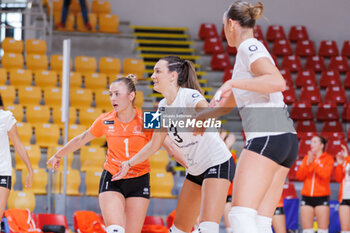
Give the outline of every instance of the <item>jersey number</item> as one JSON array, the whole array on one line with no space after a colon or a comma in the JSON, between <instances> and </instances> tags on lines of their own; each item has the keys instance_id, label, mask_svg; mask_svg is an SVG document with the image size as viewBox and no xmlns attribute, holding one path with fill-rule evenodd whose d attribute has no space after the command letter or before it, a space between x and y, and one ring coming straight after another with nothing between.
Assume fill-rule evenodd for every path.
<instances>
[{"instance_id":1,"label":"jersey number","mask_svg":"<svg viewBox=\"0 0 350 233\"><path fill-rule=\"evenodd\" d=\"M128 138L124 140L125 145L125 149L126 157L129 157L128 144Z\"/></svg>"},{"instance_id":2,"label":"jersey number","mask_svg":"<svg viewBox=\"0 0 350 233\"><path fill-rule=\"evenodd\" d=\"M176 141L179 143L182 143L183 141L183 140L178 134L176 127L173 126L173 123L170 128L170 130L171 132L174 127L174 131L173 136L176 137L175 140Z\"/></svg>"}]
</instances>

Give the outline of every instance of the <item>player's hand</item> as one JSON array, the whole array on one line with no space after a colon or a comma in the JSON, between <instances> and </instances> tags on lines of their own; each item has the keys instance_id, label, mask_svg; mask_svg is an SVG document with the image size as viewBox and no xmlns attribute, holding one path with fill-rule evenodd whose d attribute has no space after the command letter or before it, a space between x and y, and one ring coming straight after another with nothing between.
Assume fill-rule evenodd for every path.
<instances>
[{"instance_id":1,"label":"player's hand","mask_svg":"<svg viewBox=\"0 0 350 233\"><path fill-rule=\"evenodd\" d=\"M130 168L128 161L125 161L121 163L120 168L121 168L119 172L112 176L111 182L112 181L114 181L119 180L126 176L126 175L128 172Z\"/></svg>"},{"instance_id":2,"label":"player's hand","mask_svg":"<svg viewBox=\"0 0 350 233\"><path fill-rule=\"evenodd\" d=\"M314 154L310 151L308 151L308 154L307 165L309 165L313 162L314 158Z\"/></svg>"},{"instance_id":3,"label":"player's hand","mask_svg":"<svg viewBox=\"0 0 350 233\"><path fill-rule=\"evenodd\" d=\"M346 156L347 158L348 154L346 146L342 145L341 144L342 149L336 156L336 160L338 164L342 164L344 161Z\"/></svg>"},{"instance_id":4,"label":"player's hand","mask_svg":"<svg viewBox=\"0 0 350 233\"><path fill-rule=\"evenodd\" d=\"M28 190L30 188L32 187L33 179L33 172L29 172L26 177L25 186Z\"/></svg>"},{"instance_id":5,"label":"player's hand","mask_svg":"<svg viewBox=\"0 0 350 233\"><path fill-rule=\"evenodd\" d=\"M210 102L209 107L218 107L222 106L222 103L224 103L226 99L230 96L232 89L232 80L228 80L219 88L214 96L214 97Z\"/></svg>"},{"instance_id":6,"label":"player's hand","mask_svg":"<svg viewBox=\"0 0 350 233\"><path fill-rule=\"evenodd\" d=\"M51 166L52 171L54 171L59 167L61 159L62 158L56 155L58 154L56 154L50 158L47 162L47 165L50 166Z\"/></svg>"}]
</instances>

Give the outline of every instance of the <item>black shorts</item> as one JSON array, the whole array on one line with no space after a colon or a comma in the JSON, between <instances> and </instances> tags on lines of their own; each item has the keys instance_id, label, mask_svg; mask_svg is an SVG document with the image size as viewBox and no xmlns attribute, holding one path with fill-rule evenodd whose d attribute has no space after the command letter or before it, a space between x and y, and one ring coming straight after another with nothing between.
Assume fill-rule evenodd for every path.
<instances>
[{"instance_id":1,"label":"black shorts","mask_svg":"<svg viewBox=\"0 0 350 233\"><path fill-rule=\"evenodd\" d=\"M350 206L350 199L343 199L341 203L339 204L342 205L346 205Z\"/></svg>"},{"instance_id":2,"label":"black shorts","mask_svg":"<svg viewBox=\"0 0 350 233\"><path fill-rule=\"evenodd\" d=\"M108 191L112 191L121 193L125 198L132 197L142 197L148 199L150 198L150 177L149 173L146 174L139 177L124 179L119 180L115 181L111 181L112 177L112 174L105 170L104 170L101 176L99 187L99 193L105 192Z\"/></svg>"},{"instance_id":3,"label":"black shorts","mask_svg":"<svg viewBox=\"0 0 350 233\"><path fill-rule=\"evenodd\" d=\"M319 206L329 206L329 202L330 198L329 196L311 197L307 196L302 196L301 201L301 206L310 206L314 207Z\"/></svg>"},{"instance_id":4,"label":"black shorts","mask_svg":"<svg viewBox=\"0 0 350 233\"><path fill-rule=\"evenodd\" d=\"M284 215L284 208L282 207L277 207L275 210L274 215Z\"/></svg>"},{"instance_id":5,"label":"black shorts","mask_svg":"<svg viewBox=\"0 0 350 233\"><path fill-rule=\"evenodd\" d=\"M197 176L194 176L190 174L187 174L186 179L187 179L201 186L204 180L204 179L211 178L226 179L232 182L234 176L235 170L235 165L233 157L230 158L230 159L223 163L209 168L203 173Z\"/></svg>"},{"instance_id":6,"label":"black shorts","mask_svg":"<svg viewBox=\"0 0 350 233\"><path fill-rule=\"evenodd\" d=\"M11 176L0 176L0 187L3 187L8 189L11 190L12 178Z\"/></svg>"},{"instance_id":7,"label":"black shorts","mask_svg":"<svg viewBox=\"0 0 350 233\"><path fill-rule=\"evenodd\" d=\"M248 141L246 146L244 148L251 151L255 152L268 158L285 167L289 168L292 166L298 155L298 149L299 145L297 135L293 133L285 133L285 134L260 137L254 138Z\"/></svg>"},{"instance_id":8,"label":"black shorts","mask_svg":"<svg viewBox=\"0 0 350 233\"><path fill-rule=\"evenodd\" d=\"M228 195L226 201L226 203L231 203L232 201L232 195Z\"/></svg>"}]
</instances>

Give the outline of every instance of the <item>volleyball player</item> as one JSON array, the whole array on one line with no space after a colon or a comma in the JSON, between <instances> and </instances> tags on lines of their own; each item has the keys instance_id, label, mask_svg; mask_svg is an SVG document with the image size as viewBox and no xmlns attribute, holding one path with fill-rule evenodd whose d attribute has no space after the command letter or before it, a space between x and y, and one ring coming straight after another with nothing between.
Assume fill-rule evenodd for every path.
<instances>
[{"instance_id":1,"label":"volleyball player","mask_svg":"<svg viewBox=\"0 0 350 233\"><path fill-rule=\"evenodd\" d=\"M136 155L128 161L121 164L123 168L119 174L115 175L114 179L119 179L125 176L129 170L141 163L157 151L168 134L171 139L181 150L185 157L187 166L187 173L177 205L174 222L169 232L176 233L190 232L196 221L199 214L199 232L204 233L218 233L220 220L223 213L228 189L232 181L235 167L233 159L230 152L220 137L218 132L204 132L203 136L199 135L195 136L193 133L180 128L172 126L167 128L168 133L161 130L155 132L150 142ZM195 114L209 105L201 93L201 89L193 66L191 62L180 58L176 56L168 56L161 59L156 63L152 77L154 84L154 90L161 93L165 98L160 101L158 110L162 113L167 113L173 110L188 113Z\"/></svg>"},{"instance_id":2,"label":"volleyball player","mask_svg":"<svg viewBox=\"0 0 350 233\"><path fill-rule=\"evenodd\" d=\"M105 113L98 117L92 125L87 131L71 140L51 157L48 163L54 171L59 165L62 157L77 150L95 138L106 135L108 149L103 173L100 180L99 191L99 202L106 227L107 233L137 233L141 232L149 202L150 194L149 174L150 170L150 166L148 161L144 161L131 169L124 179L115 182L111 181L113 175L119 172L121 162L131 159L152 137L152 132L144 132L142 129L142 114L141 110L135 108L133 104L136 94L135 84L136 80L135 76L128 76L116 80L111 83L109 91L111 103L113 107L113 111ZM185 166L180 154L176 146L169 143L164 145L170 154L175 156L176 159Z\"/></svg>"}]
</instances>

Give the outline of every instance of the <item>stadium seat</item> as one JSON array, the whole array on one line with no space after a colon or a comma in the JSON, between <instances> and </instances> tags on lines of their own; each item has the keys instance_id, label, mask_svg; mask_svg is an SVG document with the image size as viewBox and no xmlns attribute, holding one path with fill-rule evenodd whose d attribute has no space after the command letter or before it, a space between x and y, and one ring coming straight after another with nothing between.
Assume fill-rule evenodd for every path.
<instances>
[{"instance_id":1,"label":"stadium seat","mask_svg":"<svg viewBox=\"0 0 350 233\"><path fill-rule=\"evenodd\" d=\"M334 102L325 102L323 103L319 103L317 111L316 116L317 121L334 121L339 119L339 116L337 106Z\"/></svg>"},{"instance_id":2,"label":"stadium seat","mask_svg":"<svg viewBox=\"0 0 350 233\"><path fill-rule=\"evenodd\" d=\"M81 171L101 171L103 168L104 163L106 159L106 152L104 148L100 147L83 146L80 151Z\"/></svg>"},{"instance_id":3,"label":"stadium seat","mask_svg":"<svg viewBox=\"0 0 350 233\"><path fill-rule=\"evenodd\" d=\"M300 70L297 74L295 82L296 87L313 86L317 86L316 76L314 71L310 70L304 70L306 71Z\"/></svg>"},{"instance_id":4,"label":"stadium seat","mask_svg":"<svg viewBox=\"0 0 350 233\"><path fill-rule=\"evenodd\" d=\"M55 106L50 106L52 113L52 120L54 124L58 124L59 125L63 124L61 120L61 106L59 105ZM77 115L76 108L74 107L69 107L69 124L75 124L77 119Z\"/></svg>"},{"instance_id":5,"label":"stadium seat","mask_svg":"<svg viewBox=\"0 0 350 233\"><path fill-rule=\"evenodd\" d=\"M226 68L224 72L224 74L222 78L222 81L223 83L231 79L232 77L232 75L233 69L229 67L230 68Z\"/></svg>"},{"instance_id":6,"label":"stadium seat","mask_svg":"<svg viewBox=\"0 0 350 233\"><path fill-rule=\"evenodd\" d=\"M292 86L294 82L293 81L291 73L289 69L280 69L280 72L283 77L285 80L287 84L292 84Z\"/></svg>"},{"instance_id":7,"label":"stadium seat","mask_svg":"<svg viewBox=\"0 0 350 233\"><path fill-rule=\"evenodd\" d=\"M74 27L75 23L75 15L71 13L69 13L67 17L66 23L64 28L58 28L55 30L62 31L75 31ZM61 12L54 12L54 24L57 25L61 22Z\"/></svg>"},{"instance_id":8,"label":"stadium seat","mask_svg":"<svg viewBox=\"0 0 350 233\"><path fill-rule=\"evenodd\" d=\"M254 28L254 37L259 40L265 40L263 33L263 32L260 25L256 25Z\"/></svg>"},{"instance_id":9,"label":"stadium seat","mask_svg":"<svg viewBox=\"0 0 350 233\"><path fill-rule=\"evenodd\" d=\"M26 105L40 105L40 102L42 97L42 93L40 88L39 87L27 86L20 86L16 89L18 89L18 94L19 104Z\"/></svg>"},{"instance_id":10,"label":"stadium seat","mask_svg":"<svg viewBox=\"0 0 350 233\"><path fill-rule=\"evenodd\" d=\"M327 71L323 71L321 74L320 82L320 86L321 88L325 88L329 86L337 86L341 85L341 82L339 72L335 70L329 70Z\"/></svg>"},{"instance_id":11,"label":"stadium seat","mask_svg":"<svg viewBox=\"0 0 350 233\"><path fill-rule=\"evenodd\" d=\"M309 139L300 139L299 144L298 158L299 157L301 159L305 157L307 155L311 148L310 145L311 147L311 138L307 138Z\"/></svg>"},{"instance_id":12,"label":"stadium seat","mask_svg":"<svg viewBox=\"0 0 350 233\"><path fill-rule=\"evenodd\" d=\"M14 104L16 105L10 104L12 105L6 105L6 110L7 110L11 111L18 122L21 122L23 118L24 114L23 113L23 106L21 105Z\"/></svg>"},{"instance_id":13,"label":"stadium seat","mask_svg":"<svg viewBox=\"0 0 350 233\"><path fill-rule=\"evenodd\" d=\"M61 106L62 90L61 88L55 87L45 87L43 88L44 94L44 99L45 105L52 106Z\"/></svg>"},{"instance_id":14,"label":"stadium seat","mask_svg":"<svg viewBox=\"0 0 350 233\"><path fill-rule=\"evenodd\" d=\"M302 40L307 40L309 39L307 30L305 26L299 25L292 25L290 29L288 38L289 38L290 41L295 42Z\"/></svg>"},{"instance_id":15,"label":"stadium seat","mask_svg":"<svg viewBox=\"0 0 350 233\"><path fill-rule=\"evenodd\" d=\"M298 196L295 188L294 183L290 182L286 182L283 186L283 194L282 192L283 199L293 199L298 198Z\"/></svg>"},{"instance_id":16,"label":"stadium seat","mask_svg":"<svg viewBox=\"0 0 350 233\"><path fill-rule=\"evenodd\" d=\"M82 77L81 73L77 72L70 72L70 88L81 88L82 86ZM63 79L61 74L60 76L60 79L59 80L61 88L62 86Z\"/></svg>"},{"instance_id":17,"label":"stadium seat","mask_svg":"<svg viewBox=\"0 0 350 233\"><path fill-rule=\"evenodd\" d=\"M344 86L346 89L350 89L350 72L349 70L346 74L344 81Z\"/></svg>"},{"instance_id":18,"label":"stadium seat","mask_svg":"<svg viewBox=\"0 0 350 233\"><path fill-rule=\"evenodd\" d=\"M92 73L96 72L97 68L97 62L95 57L81 56L76 56L75 59L75 71L79 72L82 74L88 73Z\"/></svg>"},{"instance_id":19,"label":"stadium seat","mask_svg":"<svg viewBox=\"0 0 350 233\"><path fill-rule=\"evenodd\" d=\"M88 128L87 126L83 125L70 124L69 126L68 133L68 140L70 140L75 137L81 134L87 130ZM64 138L64 135L63 136Z\"/></svg>"},{"instance_id":20,"label":"stadium seat","mask_svg":"<svg viewBox=\"0 0 350 233\"><path fill-rule=\"evenodd\" d=\"M336 138L339 139L344 139L345 137L344 131L342 126L341 122L337 121L325 121L322 129L321 136L325 138L326 139Z\"/></svg>"},{"instance_id":21,"label":"stadium seat","mask_svg":"<svg viewBox=\"0 0 350 233\"><path fill-rule=\"evenodd\" d=\"M89 73L91 74L86 74L84 77L84 83L86 88L95 89L105 89L107 88L107 84L108 82L106 74L100 73Z\"/></svg>"},{"instance_id":22,"label":"stadium seat","mask_svg":"<svg viewBox=\"0 0 350 233\"><path fill-rule=\"evenodd\" d=\"M158 216L146 216L145 218L144 225L159 225L164 226L164 221L162 217Z\"/></svg>"},{"instance_id":23,"label":"stadium seat","mask_svg":"<svg viewBox=\"0 0 350 233\"><path fill-rule=\"evenodd\" d=\"M26 58L26 62L27 68L33 71L43 70L47 70L48 68L48 59L46 55L30 54L28 54Z\"/></svg>"},{"instance_id":24,"label":"stadium seat","mask_svg":"<svg viewBox=\"0 0 350 233\"><path fill-rule=\"evenodd\" d=\"M80 107L79 110L79 120L80 124L86 125L90 125L102 114L102 110L98 108L88 108Z\"/></svg>"},{"instance_id":25,"label":"stadium seat","mask_svg":"<svg viewBox=\"0 0 350 233\"><path fill-rule=\"evenodd\" d=\"M14 104L14 102L16 95L15 87L13 86L4 85L0 85L0 94L3 102L5 106L12 105Z\"/></svg>"},{"instance_id":26,"label":"stadium seat","mask_svg":"<svg viewBox=\"0 0 350 233\"><path fill-rule=\"evenodd\" d=\"M62 158L62 163L57 170L58 171L59 171L56 177L57 180L56 181L55 188L57 192L59 192L61 179L63 177L59 177L62 175L60 174L59 173L63 171L64 167L64 158ZM47 151L48 155L54 155L58 150L62 148L62 145L53 145L55 146L48 147ZM72 162L74 158L74 155L75 154L71 153L64 157L68 158L67 159L67 168L68 170L71 169Z\"/></svg>"},{"instance_id":27,"label":"stadium seat","mask_svg":"<svg viewBox=\"0 0 350 233\"><path fill-rule=\"evenodd\" d=\"M91 30L88 30L85 25L83 18L81 14L78 14L77 19L77 30L83 32L96 32L97 18L96 14L90 13L88 15L88 20L92 28Z\"/></svg>"},{"instance_id":28,"label":"stadium seat","mask_svg":"<svg viewBox=\"0 0 350 233\"><path fill-rule=\"evenodd\" d=\"M63 0L52 0L53 7L53 11L54 13L58 12L56 13L60 13L62 12ZM50 4L48 4L48 12L50 15ZM45 0L44 0L44 4L45 2Z\"/></svg>"},{"instance_id":29,"label":"stadium seat","mask_svg":"<svg viewBox=\"0 0 350 233\"><path fill-rule=\"evenodd\" d=\"M79 190L79 188L81 181L80 171L78 170L70 169L66 171L67 177L66 195L72 195L76 196L80 195ZM63 183L61 186L61 193L63 193ZM63 182L63 171L59 173L61 173L62 180Z\"/></svg>"},{"instance_id":30,"label":"stadium seat","mask_svg":"<svg viewBox=\"0 0 350 233\"><path fill-rule=\"evenodd\" d=\"M98 17L99 20L100 32L111 33L119 33L118 29L119 25L119 19L118 15L112 14L100 14Z\"/></svg>"},{"instance_id":31,"label":"stadium seat","mask_svg":"<svg viewBox=\"0 0 350 233\"><path fill-rule=\"evenodd\" d=\"M270 25L267 30L266 39L269 41L282 40L287 39L285 34L283 26L279 25Z\"/></svg>"},{"instance_id":32,"label":"stadium seat","mask_svg":"<svg viewBox=\"0 0 350 233\"><path fill-rule=\"evenodd\" d=\"M7 81L7 70L3 68L0 68L0 85L6 85Z\"/></svg>"},{"instance_id":33,"label":"stadium seat","mask_svg":"<svg viewBox=\"0 0 350 233\"><path fill-rule=\"evenodd\" d=\"M286 90L283 92L282 93L284 97L284 102L289 105L290 104L292 104L297 101L297 99L294 87L292 83L288 83L287 81Z\"/></svg>"},{"instance_id":34,"label":"stadium seat","mask_svg":"<svg viewBox=\"0 0 350 233\"><path fill-rule=\"evenodd\" d=\"M59 125L55 124L52 124L42 123L40 124L36 124L35 127L35 131L36 143L43 147L49 147L60 144L59 143L60 133L60 129Z\"/></svg>"},{"instance_id":35,"label":"stadium seat","mask_svg":"<svg viewBox=\"0 0 350 233\"><path fill-rule=\"evenodd\" d=\"M125 58L123 62L123 72L125 75L132 74L133 74L137 76L137 79L141 79L143 78L143 74L145 71L145 65L143 60L141 59L129 58Z\"/></svg>"},{"instance_id":36,"label":"stadium seat","mask_svg":"<svg viewBox=\"0 0 350 233\"><path fill-rule=\"evenodd\" d=\"M33 82L33 77L32 72L31 70L17 69L11 69L10 71L9 69L9 74L10 84L14 86L31 86Z\"/></svg>"},{"instance_id":37,"label":"stadium seat","mask_svg":"<svg viewBox=\"0 0 350 233\"><path fill-rule=\"evenodd\" d=\"M313 105L317 104L322 101L321 96L320 90L319 90L317 86L306 86L302 87L300 95L300 101L304 102L308 102L312 104Z\"/></svg>"},{"instance_id":38,"label":"stadium seat","mask_svg":"<svg viewBox=\"0 0 350 233\"><path fill-rule=\"evenodd\" d=\"M136 91L136 97L134 101L134 103L135 107L141 109L143 105L144 101L144 95L142 91Z\"/></svg>"},{"instance_id":39,"label":"stadium seat","mask_svg":"<svg viewBox=\"0 0 350 233\"><path fill-rule=\"evenodd\" d=\"M341 51L341 55L350 58L350 40L346 41L344 41L343 46Z\"/></svg>"},{"instance_id":40,"label":"stadium seat","mask_svg":"<svg viewBox=\"0 0 350 233\"><path fill-rule=\"evenodd\" d=\"M101 57L99 60L99 71L102 73L106 74L107 76L111 75L115 75L120 73L121 69L121 65L120 60L119 58L107 57Z\"/></svg>"},{"instance_id":41,"label":"stadium seat","mask_svg":"<svg viewBox=\"0 0 350 233\"><path fill-rule=\"evenodd\" d=\"M92 3L92 7L91 9L93 13L98 14L109 14L111 12L111 8L110 1L102 0L93 0Z\"/></svg>"},{"instance_id":42,"label":"stadium seat","mask_svg":"<svg viewBox=\"0 0 350 233\"><path fill-rule=\"evenodd\" d=\"M342 117L342 121L345 122L350 122L350 103L345 103L347 104L344 104L343 108Z\"/></svg>"},{"instance_id":43,"label":"stadium seat","mask_svg":"<svg viewBox=\"0 0 350 233\"><path fill-rule=\"evenodd\" d=\"M326 146L326 149L325 149L327 152L335 157L338 153L342 151L342 149L341 145L345 146L347 149L347 151L349 151L348 148L346 141L343 139L329 139Z\"/></svg>"},{"instance_id":44,"label":"stadium seat","mask_svg":"<svg viewBox=\"0 0 350 233\"><path fill-rule=\"evenodd\" d=\"M85 178L86 188L86 195L89 196L98 196L99 184L99 182L101 178L102 173L101 170L102 170L101 168L97 170L88 170L87 169Z\"/></svg>"},{"instance_id":45,"label":"stadium seat","mask_svg":"<svg viewBox=\"0 0 350 233\"><path fill-rule=\"evenodd\" d=\"M230 47L227 43L226 52L231 55L236 55L237 53L237 48L235 47Z\"/></svg>"},{"instance_id":46,"label":"stadium seat","mask_svg":"<svg viewBox=\"0 0 350 233\"><path fill-rule=\"evenodd\" d=\"M303 139L312 138L310 137L316 136L318 135L315 123L313 120L309 120L307 121L298 121L296 126L296 130L297 132L298 138Z\"/></svg>"},{"instance_id":47,"label":"stadium seat","mask_svg":"<svg viewBox=\"0 0 350 233\"><path fill-rule=\"evenodd\" d=\"M149 162L151 167L151 169L166 170L166 167L169 161L169 157L167 151L165 150L159 150L153 155L149 158Z\"/></svg>"},{"instance_id":48,"label":"stadium seat","mask_svg":"<svg viewBox=\"0 0 350 233\"><path fill-rule=\"evenodd\" d=\"M268 43L266 40L259 40L265 47L269 52L270 49Z\"/></svg>"},{"instance_id":49,"label":"stadium seat","mask_svg":"<svg viewBox=\"0 0 350 233\"><path fill-rule=\"evenodd\" d=\"M36 204L35 197L34 193L29 191L16 191L12 190L10 193L8 200L8 208L11 209L28 209L31 211L33 211L35 207Z\"/></svg>"},{"instance_id":50,"label":"stadium seat","mask_svg":"<svg viewBox=\"0 0 350 233\"><path fill-rule=\"evenodd\" d=\"M319 51L318 52L319 56L328 57L334 56L338 56L339 54L338 45L337 47L336 41L326 40L322 40L320 43Z\"/></svg>"},{"instance_id":51,"label":"stadium seat","mask_svg":"<svg viewBox=\"0 0 350 233\"><path fill-rule=\"evenodd\" d=\"M23 41L21 40L15 40L12 38L6 37L2 42L2 48L5 54L6 53L11 53L22 54L23 52Z\"/></svg>"},{"instance_id":52,"label":"stadium seat","mask_svg":"<svg viewBox=\"0 0 350 233\"><path fill-rule=\"evenodd\" d=\"M49 123L50 117L50 110L48 106L38 105L27 105L25 108L27 122L34 124L41 123Z\"/></svg>"},{"instance_id":53,"label":"stadium seat","mask_svg":"<svg viewBox=\"0 0 350 233\"><path fill-rule=\"evenodd\" d=\"M341 86L331 86L327 87L325 95L325 101L328 102L333 102L339 105L343 105L346 101L346 96L344 88Z\"/></svg>"},{"instance_id":54,"label":"stadium seat","mask_svg":"<svg viewBox=\"0 0 350 233\"><path fill-rule=\"evenodd\" d=\"M298 41L295 50L295 55L303 57L311 56L315 56L316 55L316 51L315 46L313 41L309 40L300 40L302 41Z\"/></svg>"},{"instance_id":55,"label":"stadium seat","mask_svg":"<svg viewBox=\"0 0 350 233\"><path fill-rule=\"evenodd\" d=\"M302 70L302 68L301 61L299 56L291 55L289 56L285 56L283 59L282 63L282 67L283 69L287 69L291 71L292 72L297 72L301 70Z\"/></svg>"},{"instance_id":56,"label":"stadium seat","mask_svg":"<svg viewBox=\"0 0 350 233\"><path fill-rule=\"evenodd\" d=\"M154 198L174 198L174 197L171 193L171 191L174 185L173 177L172 173L167 172L162 170L154 169L150 172L150 185L152 188L151 197Z\"/></svg>"},{"instance_id":57,"label":"stadium seat","mask_svg":"<svg viewBox=\"0 0 350 233\"><path fill-rule=\"evenodd\" d=\"M47 47L46 42L45 40L31 39L27 39L25 42L25 51L27 55L30 54L45 55L46 53Z\"/></svg>"},{"instance_id":58,"label":"stadium seat","mask_svg":"<svg viewBox=\"0 0 350 233\"><path fill-rule=\"evenodd\" d=\"M46 87L56 87L56 86L58 82L58 77L56 72L54 71L42 70L40 71L36 71L34 74L35 85L41 87L41 88Z\"/></svg>"},{"instance_id":59,"label":"stadium seat","mask_svg":"<svg viewBox=\"0 0 350 233\"><path fill-rule=\"evenodd\" d=\"M224 52L226 53L213 54L211 60L210 64L213 71L214 70L221 70L223 71L228 68L232 68L232 67L228 53Z\"/></svg>"},{"instance_id":60,"label":"stadium seat","mask_svg":"<svg viewBox=\"0 0 350 233\"><path fill-rule=\"evenodd\" d=\"M76 14L81 13L81 9L80 0L71 0L71 3L69 7L70 12L74 14L74 15L78 15ZM85 0L85 4L88 12L89 9L89 5L88 2L89 4L88 0Z\"/></svg>"},{"instance_id":61,"label":"stadium seat","mask_svg":"<svg viewBox=\"0 0 350 233\"><path fill-rule=\"evenodd\" d=\"M112 110L112 107L110 99L109 92L109 91L104 89L102 90L94 90L95 95L95 99L96 105L97 107L108 111Z\"/></svg>"},{"instance_id":62,"label":"stadium seat","mask_svg":"<svg viewBox=\"0 0 350 233\"><path fill-rule=\"evenodd\" d=\"M340 72L341 73L345 73L350 70L349 68L348 61L347 57L343 56L333 56L332 58L331 56L330 62L328 68L330 70L336 70Z\"/></svg>"},{"instance_id":63,"label":"stadium seat","mask_svg":"<svg viewBox=\"0 0 350 233\"><path fill-rule=\"evenodd\" d=\"M326 70L326 68L323 57L319 56L308 56L307 59L305 66L305 69L312 70L314 70L316 72L321 72Z\"/></svg>"},{"instance_id":64,"label":"stadium seat","mask_svg":"<svg viewBox=\"0 0 350 233\"><path fill-rule=\"evenodd\" d=\"M29 123L17 122L16 124L18 133L21 140L23 144L28 145L30 144L32 136L33 136L33 126ZM18 118L17 120L19 121Z\"/></svg>"},{"instance_id":65,"label":"stadium seat","mask_svg":"<svg viewBox=\"0 0 350 233\"><path fill-rule=\"evenodd\" d=\"M41 157L41 151L39 146L37 145L29 145L29 144L24 146L26 150L30 160L33 168L38 168ZM26 167L24 163L20 158L20 157L16 151L15 153L15 160L16 164L15 166L16 170L21 170L26 169Z\"/></svg>"},{"instance_id":66,"label":"stadium seat","mask_svg":"<svg viewBox=\"0 0 350 233\"><path fill-rule=\"evenodd\" d=\"M41 229L43 229L44 225L60 225L65 227L66 231L65 233L68 233L69 228L68 226L67 219L65 215L56 214L46 213L40 213L38 214L37 215L37 226Z\"/></svg>"},{"instance_id":67,"label":"stadium seat","mask_svg":"<svg viewBox=\"0 0 350 233\"><path fill-rule=\"evenodd\" d=\"M224 51L222 43L219 37L207 37L204 42L203 49L204 53L206 54L223 53Z\"/></svg>"},{"instance_id":68,"label":"stadium seat","mask_svg":"<svg viewBox=\"0 0 350 233\"><path fill-rule=\"evenodd\" d=\"M294 105L293 103L292 107L290 114L290 117L294 120L312 120L313 118L313 114L311 106L311 104L307 102L294 102Z\"/></svg>"},{"instance_id":69,"label":"stadium seat","mask_svg":"<svg viewBox=\"0 0 350 233\"><path fill-rule=\"evenodd\" d=\"M290 42L287 40L284 39L280 40L276 40L274 41L272 53L277 56L288 56L293 54L293 51Z\"/></svg>"},{"instance_id":70,"label":"stadium seat","mask_svg":"<svg viewBox=\"0 0 350 233\"><path fill-rule=\"evenodd\" d=\"M288 180L291 181L299 181L296 175L297 171L298 171L299 167L302 163L302 159L297 159L292 166L289 171L288 176Z\"/></svg>"},{"instance_id":71,"label":"stadium seat","mask_svg":"<svg viewBox=\"0 0 350 233\"><path fill-rule=\"evenodd\" d=\"M34 177L32 186L30 190L32 192L35 194L43 195L47 194L46 187L48 180L48 175L45 169L41 168L36 168L34 169L33 170L33 175ZM26 177L28 173L27 169L23 169L22 172L22 183L24 186L26 179Z\"/></svg>"},{"instance_id":72,"label":"stadium seat","mask_svg":"<svg viewBox=\"0 0 350 233\"><path fill-rule=\"evenodd\" d=\"M89 89L81 89L73 88L71 89L70 90L70 102L72 106L78 107L82 106L87 107L91 106L92 100L93 102L92 91Z\"/></svg>"},{"instance_id":73,"label":"stadium seat","mask_svg":"<svg viewBox=\"0 0 350 233\"><path fill-rule=\"evenodd\" d=\"M201 40L205 40L206 38L219 37L217 29L215 24L207 23L201 23L199 31L198 36Z\"/></svg>"},{"instance_id":74,"label":"stadium seat","mask_svg":"<svg viewBox=\"0 0 350 233\"><path fill-rule=\"evenodd\" d=\"M24 59L22 54L10 53L4 53L4 54L2 57L2 62L1 60L2 66L2 67L9 70L10 69L22 69L24 65Z\"/></svg>"},{"instance_id":75,"label":"stadium seat","mask_svg":"<svg viewBox=\"0 0 350 233\"><path fill-rule=\"evenodd\" d=\"M62 72L63 60L63 56L59 54L53 54L55 55L51 55L50 66L51 66L51 70L57 72L57 74L61 74ZM72 62L70 62L70 66L72 69Z\"/></svg>"},{"instance_id":76,"label":"stadium seat","mask_svg":"<svg viewBox=\"0 0 350 233\"><path fill-rule=\"evenodd\" d=\"M271 54L271 56L273 59L275 65L279 70L279 65L278 61L277 56L276 56L273 54Z\"/></svg>"}]
</instances>

